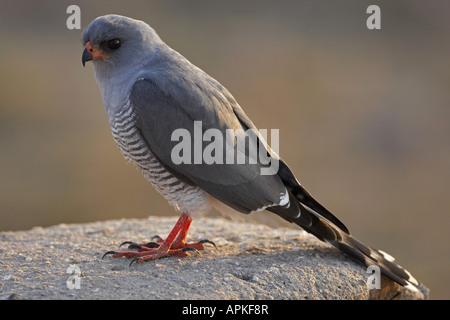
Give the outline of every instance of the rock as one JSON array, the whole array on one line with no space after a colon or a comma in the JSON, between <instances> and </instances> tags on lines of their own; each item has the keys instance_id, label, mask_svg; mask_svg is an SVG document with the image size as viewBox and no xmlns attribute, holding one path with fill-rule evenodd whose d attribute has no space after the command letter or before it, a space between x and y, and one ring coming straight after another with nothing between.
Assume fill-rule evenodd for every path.
<instances>
[{"instance_id":1,"label":"rock","mask_svg":"<svg viewBox=\"0 0 450 320\"><path fill-rule=\"evenodd\" d=\"M127 219L72 225L63 224L47 228L34 228L28 231L2 232L0 236L3 257L0 263L0 297L7 299L228 299L427 299L429 290L424 287L416 291L402 287L382 276L381 289L369 290L366 284L368 274L365 267L328 245L298 229L284 228L272 229L267 226L234 222L213 218L195 218L190 233L191 240L209 239L215 242L218 248L208 246L199 256L194 253L186 258L171 257L129 266L130 259L114 259L108 256L101 260L102 255L108 250L117 250L121 242L131 240L139 243L146 242L155 234L163 236L168 234L176 221L176 217L152 217L143 220Z\"/></svg>"}]
</instances>

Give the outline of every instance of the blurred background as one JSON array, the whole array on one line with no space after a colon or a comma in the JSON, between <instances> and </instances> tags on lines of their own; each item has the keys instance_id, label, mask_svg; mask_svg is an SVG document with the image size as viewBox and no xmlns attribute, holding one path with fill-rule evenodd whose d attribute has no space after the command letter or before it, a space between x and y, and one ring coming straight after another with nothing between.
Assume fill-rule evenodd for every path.
<instances>
[{"instance_id":1,"label":"blurred background","mask_svg":"<svg viewBox=\"0 0 450 320\"><path fill-rule=\"evenodd\" d=\"M222 1L50 1L0 0L0 231L26 229L63 223L79 223L126 217L144 218L150 215L176 214L134 167L125 163L112 138L91 64L81 66L81 30L68 30L66 8L71 4L80 5L82 28L99 15L116 13L144 20L154 27L165 42L226 86L259 128L280 129L280 155L287 161L302 183L319 201L337 215L360 240L390 253L431 289L431 298L450 299L450 236L450 62L450 1ZM381 30L368 30L366 8L377 3L381 9Z\"/></svg>"}]
</instances>

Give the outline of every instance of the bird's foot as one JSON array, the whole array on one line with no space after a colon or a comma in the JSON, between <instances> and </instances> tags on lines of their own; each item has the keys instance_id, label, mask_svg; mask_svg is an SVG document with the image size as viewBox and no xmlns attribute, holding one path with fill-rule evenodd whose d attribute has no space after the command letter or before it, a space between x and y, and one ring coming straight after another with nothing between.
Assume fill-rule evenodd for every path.
<instances>
[{"instance_id":1,"label":"bird's foot","mask_svg":"<svg viewBox=\"0 0 450 320\"><path fill-rule=\"evenodd\" d=\"M189 247L184 248L180 249L166 249L161 246L157 248L153 248L143 247L139 248L137 252L135 251L109 251L104 254L102 259L108 255L112 255L113 258L118 258L125 257L134 259L130 262L130 266L134 263L139 263L151 260L155 260L161 258L169 256L174 256L183 257L188 256L188 252L196 252L197 254L201 254L197 249ZM132 244L133 248L138 248L133 245L137 244Z\"/></svg>"},{"instance_id":2,"label":"bird's foot","mask_svg":"<svg viewBox=\"0 0 450 320\"><path fill-rule=\"evenodd\" d=\"M205 244L210 244L216 248L217 250L217 247L214 242L211 241L207 239L204 239L197 242L187 243L186 244L185 239L178 238L171 244L171 249L181 249L190 247L199 250L204 250L205 248ZM156 235L151 238L152 242L147 243L146 245L150 244L152 246L156 244L160 244L164 243L164 239L157 235Z\"/></svg>"},{"instance_id":3,"label":"bird's foot","mask_svg":"<svg viewBox=\"0 0 450 320\"><path fill-rule=\"evenodd\" d=\"M182 241L172 243L170 249L165 249L165 240L158 236L154 236L151 240L156 240L143 244L139 244L129 241L122 242L119 247L128 244L128 249L135 249L138 251L108 251L103 255L102 260L105 256L110 255L114 258L126 257L127 258L134 258L130 264L130 265L135 262L138 263L150 260L153 260L168 256L176 256L183 257L188 256L188 252L195 252L200 255L199 250L205 250L205 244L210 244L217 248L214 242L206 239L197 242L189 243Z\"/></svg>"},{"instance_id":4,"label":"bird's foot","mask_svg":"<svg viewBox=\"0 0 450 320\"><path fill-rule=\"evenodd\" d=\"M105 256L110 255L114 258L126 257L127 258L135 258L131 261L130 265L135 262L138 263L150 260L153 260L168 256L176 256L183 257L188 256L188 252L195 252L200 254L199 250L204 250L206 244L210 244L216 247L216 245L211 240L202 240L198 242L186 243L185 241L188 230L192 220L188 215L183 213L174 227L166 239L156 236L152 237L153 241L143 244L139 244L129 241L123 242L120 246L128 244L128 249L134 249L138 251L108 251L103 255L102 260Z\"/></svg>"}]
</instances>

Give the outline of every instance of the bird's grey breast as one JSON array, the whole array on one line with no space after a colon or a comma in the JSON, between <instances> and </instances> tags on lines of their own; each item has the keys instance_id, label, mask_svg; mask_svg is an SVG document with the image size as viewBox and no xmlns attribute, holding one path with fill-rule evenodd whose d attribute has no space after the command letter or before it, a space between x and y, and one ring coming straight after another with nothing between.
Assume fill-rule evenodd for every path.
<instances>
[{"instance_id":1,"label":"bird's grey breast","mask_svg":"<svg viewBox=\"0 0 450 320\"><path fill-rule=\"evenodd\" d=\"M198 187L189 185L180 180L169 172L158 160L151 151L136 125L137 121L137 117L132 105L128 100L127 103L119 110L112 114L110 121L113 138L126 160L132 162L152 184L158 192L162 194L169 202L172 205L181 211L193 215L204 213L208 209L209 203L209 199L206 193Z\"/></svg>"}]
</instances>

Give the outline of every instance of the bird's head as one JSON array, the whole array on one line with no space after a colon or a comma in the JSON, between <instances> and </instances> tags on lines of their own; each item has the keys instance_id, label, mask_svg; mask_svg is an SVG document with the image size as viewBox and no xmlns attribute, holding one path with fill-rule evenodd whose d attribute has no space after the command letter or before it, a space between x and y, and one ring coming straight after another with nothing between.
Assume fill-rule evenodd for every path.
<instances>
[{"instance_id":1,"label":"bird's head","mask_svg":"<svg viewBox=\"0 0 450 320\"><path fill-rule=\"evenodd\" d=\"M150 26L143 22L119 15L106 15L97 18L91 22L89 26L82 32L82 43L85 48L82 55L82 59L83 67L87 61L93 61L96 69L101 68L106 66L109 69L114 66L124 66L135 63L144 58L144 54L150 54L152 50L160 41L156 33Z\"/></svg>"}]
</instances>

